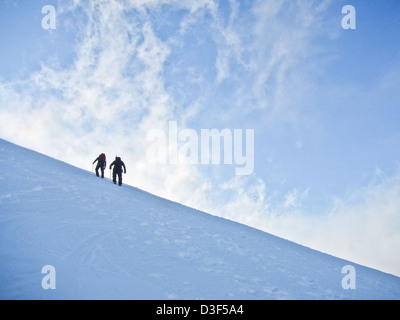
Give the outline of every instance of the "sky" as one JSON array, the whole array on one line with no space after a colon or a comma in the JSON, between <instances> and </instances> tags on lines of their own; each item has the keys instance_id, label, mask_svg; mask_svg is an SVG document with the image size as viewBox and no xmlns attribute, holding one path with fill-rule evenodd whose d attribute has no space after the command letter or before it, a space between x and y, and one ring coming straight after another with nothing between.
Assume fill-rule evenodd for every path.
<instances>
[{"instance_id":1,"label":"sky","mask_svg":"<svg viewBox=\"0 0 400 320\"><path fill-rule=\"evenodd\" d=\"M128 168L123 182L155 194L225 218L237 221L321 251L400 276L400 109L400 34L400 3L396 0L254 0L62 0L3 0L0 5L0 137L87 170L92 170L92 163L100 153L105 152L109 163L119 155ZM349 22L355 22L355 29L343 28ZM355 12L341 11L350 4ZM246 174L237 174L247 165Z\"/></svg>"}]
</instances>

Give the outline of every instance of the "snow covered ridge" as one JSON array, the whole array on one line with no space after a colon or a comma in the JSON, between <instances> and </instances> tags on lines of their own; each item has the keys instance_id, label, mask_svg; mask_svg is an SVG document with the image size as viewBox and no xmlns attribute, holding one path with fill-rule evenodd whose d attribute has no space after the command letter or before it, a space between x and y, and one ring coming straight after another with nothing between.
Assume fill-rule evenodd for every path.
<instances>
[{"instance_id":1,"label":"snow covered ridge","mask_svg":"<svg viewBox=\"0 0 400 320\"><path fill-rule=\"evenodd\" d=\"M140 299L165 300L169 299L232 300L299 299L400 299L400 278L321 253L249 227L213 216L155 196L130 186L117 187L108 179L97 178L94 174L12 144L0 139L0 299Z\"/></svg>"}]
</instances>

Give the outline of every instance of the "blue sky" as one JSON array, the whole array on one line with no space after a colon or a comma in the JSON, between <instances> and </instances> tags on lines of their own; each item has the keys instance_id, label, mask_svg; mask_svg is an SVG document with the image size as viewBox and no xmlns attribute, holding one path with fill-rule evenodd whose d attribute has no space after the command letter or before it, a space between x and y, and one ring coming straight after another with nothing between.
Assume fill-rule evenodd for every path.
<instances>
[{"instance_id":1,"label":"blue sky","mask_svg":"<svg viewBox=\"0 0 400 320\"><path fill-rule=\"evenodd\" d=\"M230 219L236 220L323 251L391 272L400 274L398 257L400 238L399 162L400 156L399 104L400 62L400 4L397 0L371 1L302 0L292 1L187 0L38 1L6 0L0 3L0 45L2 49L0 64L0 137L89 170L92 162L100 152L105 152L110 160L118 154L125 160L128 170L125 182L151 192ZM255 133L254 172L249 176L235 176L235 165L153 165L145 157L150 144L145 138L152 129L167 130L169 121L175 121L180 129L189 128L200 133L201 129L253 129ZM55 30L43 30L41 8L52 4L56 10L57 26ZM342 30L342 7L349 4L356 8L356 30Z\"/></svg>"}]
</instances>

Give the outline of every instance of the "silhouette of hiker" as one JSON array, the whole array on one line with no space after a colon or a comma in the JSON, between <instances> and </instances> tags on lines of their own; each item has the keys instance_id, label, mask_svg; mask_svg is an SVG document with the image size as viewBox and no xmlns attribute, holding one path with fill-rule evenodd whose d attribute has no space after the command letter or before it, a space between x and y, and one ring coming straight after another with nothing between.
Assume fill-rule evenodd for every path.
<instances>
[{"instance_id":1,"label":"silhouette of hiker","mask_svg":"<svg viewBox=\"0 0 400 320\"><path fill-rule=\"evenodd\" d=\"M106 167L106 157L104 153L103 153L99 155L99 156L93 163L97 162L96 170L96 174L98 178L99 176L99 168L101 171L101 178L104 178L104 171Z\"/></svg>"},{"instance_id":2,"label":"silhouette of hiker","mask_svg":"<svg viewBox=\"0 0 400 320\"><path fill-rule=\"evenodd\" d=\"M115 161L112 162L110 166L110 171L113 166L114 166L113 173L113 181L115 185L116 183L116 178L118 174L118 183L120 187L122 184L122 166L124 169L124 174L126 174L126 168L124 163L121 159L120 157L116 157Z\"/></svg>"}]
</instances>

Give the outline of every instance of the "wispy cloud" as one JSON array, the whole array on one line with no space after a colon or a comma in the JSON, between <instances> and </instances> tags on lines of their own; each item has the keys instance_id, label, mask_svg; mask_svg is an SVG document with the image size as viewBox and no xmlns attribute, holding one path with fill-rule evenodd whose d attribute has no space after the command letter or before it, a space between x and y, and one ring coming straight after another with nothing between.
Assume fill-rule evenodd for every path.
<instances>
[{"instance_id":1,"label":"wispy cloud","mask_svg":"<svg viewBox=\"0 0 400 320\"><path fill-rule=\"evenodd\" d=\"M293 72L302 66L309 54L315 28L310 22L310 15L315 5L304 6L290 2L257 1L252 8L246 8L247 15L241 13L242 2L231 0L225 8L215 1L76 1L60 5L58 22L63 21L77 30L75 54L72 64L65 68L49 63L43 64L41 70L18 82L11 83L3 82L2 136L82 167L87 167L88 150L95 157L99 151L106 151L108 155L124 155L130 165L128 181L164 196L202 208L212 208L241 213L245 205L252 208L250 215L263 216L268 207L265 184L261 179L250 180L214 175L214 168L201 168L197 166L175 166L155 167L148 164L145 156L148 145L145 138L148 131L154 128L166 129L168 120L176 120L184 125L199 122L204 126L215 126L222 115L225 123L236 127L240 125L241 114L264 108L267 119L273 110L280 109L282 118L286 118L290 112L284 112L280 106L290 104L285 97ZM184 89L181 96L174 95L173 88L168 87L166 76L168 62L184 58L184 51L175 52L176 45L191 46L195 41L188 40L197 27L204 28L202 38L204 46L215 46L215 56L201 65L191 65L197 71L207 68L215 69L214 78L208 76L192 77L181 72L179 77L171 81ZM159 11L167 4L175 10L185 10L179 21L179 31L163 41L155 28L152 13ZM207 192L226 196L211 203L206 196ZM201 91L186 90L195 82ZM226 210L219 207L229 199ZM77 23L73 21L78 11L80 19ZM216 108L215 101L223 103ZM256 121L255 128L263 124ZM255 186L248 187L256 181Z\"/></svg>"},{"instance_id":2,"label":"wispy cloud","mask_svg":"<svg viewBox=\"0 0 400 320\"><path fill-rule=\"evenodd\" d=\"M274 216L264 222L265 228L316 249L365 265L394 274L400 275L400 259L396 253L400 251L400 235L398 231L400 227L400 176L399 172L393 176L387 176L381 173L374 178L368 186L352 191L344 198L337 198L331 209L323 214L313 216L300 211Z\"/></svg>"}]
</instances>

